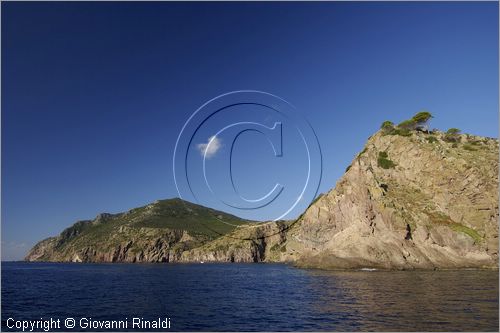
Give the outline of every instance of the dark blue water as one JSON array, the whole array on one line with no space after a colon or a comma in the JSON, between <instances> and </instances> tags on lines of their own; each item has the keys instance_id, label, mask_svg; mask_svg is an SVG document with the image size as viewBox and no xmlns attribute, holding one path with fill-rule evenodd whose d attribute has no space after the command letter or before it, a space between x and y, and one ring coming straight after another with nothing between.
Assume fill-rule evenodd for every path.
<instances>
[{"instance_id":1,"label":"dark blue water","mask_svg":"<svg viewBox=\"0 0 500 333\"><path fill-rule=\"evenodd\" d=\"M255 331L312 330L363 331L370 330L389 331L393 330L412 331L498 331L498 271L398 271L394 272L372 271L325 271L297 269L286 265L270 264L202 264L196 265L178 264L57 264L35 263L2 263L2 330L10 330L6 325L8 317L16 320L57 319L74 318L77 324L82 317L94 320L123 320L135 317L147 319L170 318L171 331Z\"/></svg>"}]
</instances>

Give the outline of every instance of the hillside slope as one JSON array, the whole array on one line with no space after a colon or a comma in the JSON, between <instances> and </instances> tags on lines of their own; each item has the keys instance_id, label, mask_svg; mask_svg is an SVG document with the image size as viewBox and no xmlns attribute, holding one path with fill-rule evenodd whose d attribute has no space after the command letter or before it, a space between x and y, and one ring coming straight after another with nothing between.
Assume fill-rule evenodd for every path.
<instances>
[{"instance_id":1,"label":"hillside slope","mask_svg":"<svg viewBox=\"0 0 500 333\"><path fill-rule=\"evenodd\" d=\"M93 220L81 221L66 229L58 236L46 239L35 245L24 259L30 261L124 262L167 262L178 261L183 251L199 246L231 231L238 226L250 223L232 215L178 199L156 201L149 205L118 214L101 214Z\"/></svg>"}]
</instances>

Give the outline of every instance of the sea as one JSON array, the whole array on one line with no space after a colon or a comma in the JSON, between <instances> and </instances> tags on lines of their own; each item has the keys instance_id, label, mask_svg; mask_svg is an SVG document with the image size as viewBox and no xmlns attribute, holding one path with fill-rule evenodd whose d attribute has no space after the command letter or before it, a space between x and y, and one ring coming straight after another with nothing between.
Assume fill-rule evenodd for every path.
<instances>
[{"instance_id":1,"label":"sea","mask_svg":"<svg viewBox=\"0 0 500 333\"><path fill-rule=\"evenodd\" d=\"M1 262L1 315L2 331L182 331L499 331L499 271L489 270L385 271L372 270L340 271L306 270L283 264L105 264Z\"/></svg>"}]
</instances>

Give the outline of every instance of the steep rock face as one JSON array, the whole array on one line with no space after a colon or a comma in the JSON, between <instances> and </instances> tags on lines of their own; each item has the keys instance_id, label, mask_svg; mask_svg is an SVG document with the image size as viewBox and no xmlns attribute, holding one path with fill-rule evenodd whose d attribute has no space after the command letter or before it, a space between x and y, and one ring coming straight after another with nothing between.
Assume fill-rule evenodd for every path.
<instances>
[{"instance_id":1,"label":"steep rock face","mask_svg":"<svg viewBox=\"0 0 500 333\"><path fill-rule=\"evenodd\" d=\"M208 240L202 236L194 237L187 232L182 230L166 230L155 228L141 228L137 229L124 226L120 228L116 233L110 234L108 239L99 243L91 243L79 245L70 242L65 244L61 238L53 238L48 241L44 241L35 246L34 250L27 256L28 260L33 261L42 260L64 262L173 262L178 261L182 252L194 246L198 246ZM58 239L61 245L57 245Z\"/></svg>"},{"instance_id":2,"label":"steep rock face","mask_svg":"<svg viewBox=\"0 0 500 333\"><path fill-rule=\"evenodd\" d=\"M60 235L43 240L34 246L26 256L26 261L85 262L176 262L180 260L183 252L202 245L230 232L238 226L249 222L228 214L177 199L157 201L157 202L119 214L100 214L94 220L80 221L63 231Z\"/></svg>"},{"instance_id":3,"label":"steep rock face","mask_svg":"<svg viewBox=\"0 0 500 333\"><path fill-rule=\"evenodd\" d=\"M460 144L446 142L442 133L432 135L416 132L409 136L385 135L380 132L369 139L362 153L357 156L335 188L312 204L287 235L286 252L281 258L296 261L299 266L333 268L376 267L394 269L476 267L498 267L498 140L462 135Z\"/></svg>"},{"instance_id":4,"label":"steep rock face","mask_svg":"<svg viewBox=\"0 0 500 333\"><path fill-rule=\"evenodd\" d=\"M41 261L46 260L54 256L55 248L59 237L50 237L39 242L29 251L25 259L25 260L30 261Z\"/></svg>"},{"instance_id":5,"label":"steep rock face","mask_svg":"<svg viewBox=\"0 0 500 333\"><path fill-rule=\"evenodd\" d=\"M240 227L231 233L221 237L200 247L184 252L181 257L181 261L190 262L244 262L281 261L281 255L282 247L286 239L286 232L292 222L288 221L281 221L277 222L269 222Z\"/></svg>"}]
</instances>

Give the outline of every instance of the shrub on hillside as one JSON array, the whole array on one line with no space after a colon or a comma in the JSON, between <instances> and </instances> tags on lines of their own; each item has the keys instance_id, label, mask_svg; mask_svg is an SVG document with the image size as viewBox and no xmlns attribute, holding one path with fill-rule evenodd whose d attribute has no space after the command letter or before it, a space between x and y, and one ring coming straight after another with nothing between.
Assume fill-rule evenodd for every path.
<instances>
[{"instance_id":1,"label":"shrub on hillside","mask_svg":"<svg viewBox=\"0 0 500 333\"><path fill-rule=\"evenodd\" d=\"M448 142L452 142L457 143L455 142L460 142L460 134L461 130L457 128L452 128L448 129L445 135L444 140Z\"/></svg>"},{"instance_id":2,"label":"shrub on hillside","mask_svg":"<svg viewBox=\"0 0 500 333\"><path fill-rule=\"evenodd\" d=\"M384 121L381 126L382 131L386 134L388 134L392 131L394 130L394 123L390 121Z\"/></svg>"},{"instance_id":3,"label":"shrub on hillside","mask_svg":"<svg viewBox=\"0 0 500 333\"><path fill-rule=\"evenodd\" d=\"M397 165L394 162L388 159L388 155L387 152L379 152L377 162L378 166L384 169L388 169L393 168Z\"/></svg>"},{"instance_id":4,"label":"shrub on hillside","mask_svg":"<svg viewBox=\"0 0 500 333\"><path fill-rule=\"evenodd\" d=\"M433 143L438 142L437 138L434 136L430 136L426 137L426 139L429 143Z\"/></svg>"}]
</instances>

